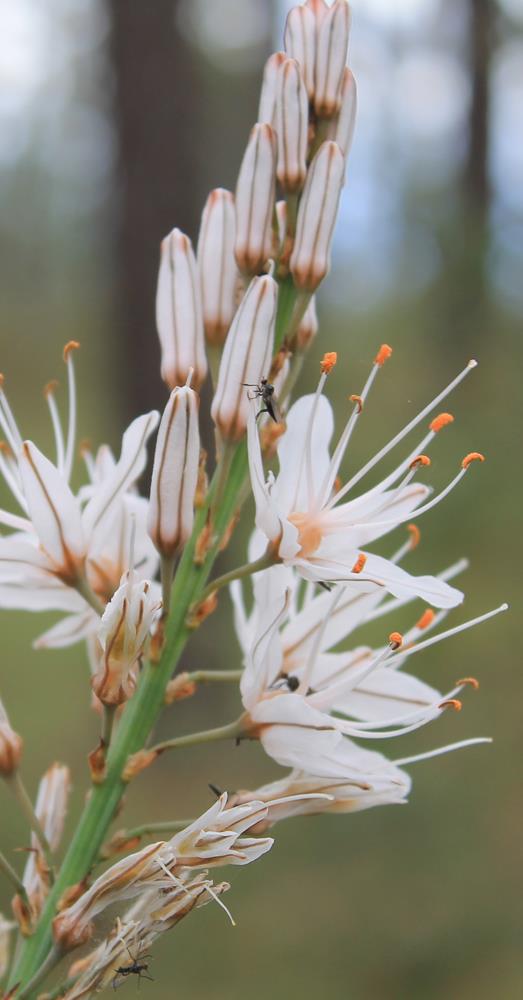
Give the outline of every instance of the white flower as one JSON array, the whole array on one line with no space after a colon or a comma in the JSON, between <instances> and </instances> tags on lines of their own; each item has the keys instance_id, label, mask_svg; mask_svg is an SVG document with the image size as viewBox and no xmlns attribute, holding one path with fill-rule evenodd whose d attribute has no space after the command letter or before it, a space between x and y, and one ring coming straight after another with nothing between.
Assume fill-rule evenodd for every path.
<instances>
[{"instance_id":1,"label":"white flower","mask_svg":"<svg viewBox=\"0 0 523 1000\"><path fill-rule=\"evenodd\" d=\"M423 419L476 363L472 361L461 374L339 490L334 487L346 449L373 380L384 359L380 350L361 396L354 397L355 408L330 458L329 447L333 429L332 409L322 393L328 371L335 362L335 356L327 355L317 393L300 398L289 410L286 433L278 441L279 475L265 479L257 427L255 407L251 406L248 425L248 449L251 480L256 506L256 524L285 565L293 567L308 580L356 583L364 591L377 585L400 597L416 595L435 607L453 607L463 599L461 592L432 576L413 577L388 559L362 551L366 546L399 525L428 510L445 497L465 474L476 453L466 458L458 475L437 497L426 503L429 488L412 481L420 465L430 462L420 451L427 447L441 427L453 418L445 413L432 422L428 432L409 455L379 483L354 499L340 503L370 470Z\"/></svg>"}]
</instances>

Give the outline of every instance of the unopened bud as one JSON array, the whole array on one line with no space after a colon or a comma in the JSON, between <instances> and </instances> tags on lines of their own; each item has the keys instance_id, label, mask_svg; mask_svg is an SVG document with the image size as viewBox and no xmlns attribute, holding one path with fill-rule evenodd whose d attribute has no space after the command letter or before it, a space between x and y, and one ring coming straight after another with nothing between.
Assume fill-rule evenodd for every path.
<instances>
[{"instance_id":1,"label":"unopened bud","mask_svg":"<svg viewBox=\"0 0 523 1000\"><path fill-rule=\"evenodd\" d=\"M0 776L8 778L15 772L19 765L22 753L23 743L22 738L12 729L5 708L0 700Z\"/></svg>"},{"instance_id":2,"label":"unopened bud","mask_svg":"<svg viewBox=\"0 0 523 1000\"><path fill-rule=\"evenodd\" d=\"M279 69L286 57L284 52L276 52L271 55L265 64L258 111L258 122L269 124L275 128L276 122L276 102L277 98Z\"/></svg>"},{"instance_id":3,"label":"unopened bud","mask_svg":"<svg viewBox=\"0 0 523 1000\"><path fill-rule=\"evenodd\" d=\"M338 114L329 124L326 137L335 141L342 151L346 161L349 155L353 139L357 107L357 90L355 78L349 68L345 67L341 91L341 104Z\"/></svg>"},{"instance_id":4,"label":"unopened bud","mask_svg":"<svg viewBox=\"0 0 523 1000\"><path fill-rule=\"evenodd\" d=\"M330 247L337 214L339 200L344 178L344 157L336 143L329 141L323 143L312 161L308 173L298 212L296 238L290 261L290 268L296 287L309 292L315 291L327 273L330 265Z\"/></svg>"},{"instance_id":5,"label":"unopened bud","mask_svg":"<svg viewBox=\"0 0 523 1000\"><path fill-rule=\"evenodd\" d=\"M318 321L317 317L315 297L312 296L305 312L300 322L297 330L296 339L297 347L302 350L307 348L318 332Z\"/></svg>"},{"instance_id":6,"label":"unopened bud","mask_svg":"<svg viewBox=\"0 0 523 1000\"><path fill-rule=\"evenodd\" d=\"M275 197L276 163L276 139L275 132L269 124L257 123L252 130L242 162L238 178L235 197L236 213L236 229L235 252L236 260L240 270L248 274L255 274L262 271L271 253L272 239L272 220Z\"/></svg>"},{"instance_id":7,"label":"unopened bud","mask_svg":"<svg viewBox=\"0 0 523 1000\"><path fill-rule=\"evenodd\" d=\"M292 7L287 17L284 35L284 42L286 53L298 62L301 68L308 97L312 100L314 93L314 76L316 52L317 30L317 22L313 10L307 5Z\"/></svg>"},{"instance_id":8,"label":"unopened bud","mask_svg":"<svg viewBox=\"0 0 523 1000\"><path fill-rule=\"evenodd\" d=\"M342 83L347 54L350 24L350 10L347 0L337 0L326 10L319 27L315 69L314 108L319 117L332 118L340 109Z\"/></svg>"},{"instance_id":9,"label":"unopened bud","mask_svg":"<svg viewBox=\"0 0 523 1000\"><path fill-rule=\"evenodd\" d=\"M16 925L13 921L8 921L0 912L0 978L3 978L9 966L9 947L11 931L13 930Z\"/></svg>"},{"instance_id":10,"label":"unopened bud","mask_svg":"<svg viewBox=\"0 0 523 1000\"><path fill-rule=\"evenodd\" d=\"M276 111L278 148L277 177L282 189L289 194L301 190L305 180L307 170L306 159L308 143L308 96L298 62L293 59L286 59L279 68Z\"/></svg>"},{"instance_id":11,"label":"unopened bud","mask_svg":"<svg viewBox=\"0 0 523 1000\"><path fill-rule=\"evenodd\" d=\"M193 389L187 385L172 391L161 420L156 445L151 484L148 518L148 532L157 550L165 557L172 557L178 548L184 545L192 532L194 517L194 503L198 477L200 446L198 422L199 399Z\"/></svg>"},{"instance_id":12,"label":"unopened bud","mask_svg":"<svg viewBox=\"0 0 523 1000\"><path fill-rule=\"evenodd\" d=\"M234 256L235 226L235 211L233 194L227 190L220 188L211 191L203 211L197 249L197 256L204 327L206 337L211 344L218 345L223 343L236 309L236 292L238 272Z\"/></svg>"},{"instance_id":13,"label":"unopened bud","mask_svg":"<svg viewBox=\"0 0 523 1000\"><path fill-rule=\"evenodd\" d=\"M195 257L190 239L176 228L162 241L156 300L156 319L162 354L161 369L162 378L170 389L185 383L190 370L193 369L193 382L197 389L205 379L207 368L199 287Z\"/></svg>"},{"instance_id":14,"label":"unopened bud","mask_svg":"<svg viewBox=\"0 0 523 1000\"><path fill-rule=\"evenodd\" d=\"M123 577L121 584L106 607L98 629L98 640L102 649L99 668L92 679L92 688L97 697L106 705L120 705L131 697L136 685L136 666L150 633L151 627L158 616L161 606L149 582L144 580L134 583L128 575Z\"/></svg>"},{"instance_id":15,"label":"unopened bud","mask_svg":"<svg viewBox=\"0 0 523 1000\"><path fill-rule=\"evenodd\" d=\"M247 383L257 385L262 377L267 375L271 365L277 302L277 284L271 276L262 276L253 279L235 316L226 340L221 360L217 386L211 409L212 418L224 439L238 441L246 431L249 404Z\"/></svg>"}]
</instances>

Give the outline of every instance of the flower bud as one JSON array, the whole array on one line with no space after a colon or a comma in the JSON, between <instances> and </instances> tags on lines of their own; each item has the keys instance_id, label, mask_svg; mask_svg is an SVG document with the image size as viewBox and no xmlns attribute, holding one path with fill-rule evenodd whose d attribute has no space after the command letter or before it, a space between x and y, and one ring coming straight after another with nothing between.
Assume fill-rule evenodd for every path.
<instances>
[{"instance_id":1,"label":"flower bud","mask_svg":"<svg viewBox=\"0 0 523 1000\"><path fill-rule=\"evenodd\" d=\"M210 193L203 212L197 248L197 257L205 334L210 344L219 345L223 343L235 312L238 272L234 256L235 224L234 199L232 193L219 187Z\"/></svg>"},{"instance_id":2,"label":"flower bud","mask_svg":"<svg viewBox=\"0 0 523 1000\"><path fill-rule=\"evenodd\" d=\"M151 627L158 616L161 606L150 583L143 580L134 584L129 574L122 578L121 584L106 607L98 629L98 640L102 649L99 667L91 682L93 691L105 705L120 705L131 697L136 685L136 674L135 667L141 655L150 633Z\"/></svg>"},{"instance_id":3,"label":"flower bud","mask_svg":"<svg viewBox=\"0 0 523 1000\"><path fill-rule=\"evenodd\" d=\"M316 52L317 24L316 17L312 9L307 4L302 6L295 6L290 10L286 21L284 35L284 44L286 53L298 62L301 68L308 96L312 100L314 93L314 76Z\"/></svg>"},{"instance_id":4,"label":"flower bud","mask_svg":"<svg viewBox=\"0 0 523 1000\"><path fill-rule=\"evenodd\" d=\"M290 261L290 268L295 284L299 289L311 292L316 289L327 273L330 265L330 247L337 214L339 200L344 178L344 157L336 143L329 141L321 145L310 166L298 212L296 236L293 252Z\"/></svg>"},{"instance_id":5,"label":"flower bud","mask_svg":"<svg viewBox=\"0 0 523 1000\"><path fill-rule=\"evenodd\" d=\"M304 183L307 171L306 161L308 142L308 98L306 89L298 63L293 59L286 59L279 68L276 110L278 150L277 177L283 190L288 193L300 191Z\"/></svg>"},{"instance_id":6,"label":"flower bud","mask_svg":"<svg viewBox=\"0 0 523 1000\"><path fill-rule=\"evenodd\" d=\"M326 12L321 20L318 35L315 70L314 109L319 117L329 118L336 114L340 108L342 83L347 54L350 24L350 10L347 0L336 0Z\"/></svg>"},{"instance_id":7,"label":"flower bud","mask_svg":"<svg viewBox=\"0 0 523 1000\"><path fill-rule=\"evenodd\" d=\"M176 228L162 241L156 300L156 319L162 354L161 373L163 379L170 389L184 384L191 369L193 369L193 381L197 389L204 380L207 372L202 315L195 257L190 239Z\"/></svg>"},{"instance_id":8,"label":"flower bud","mask_svg":"<svg viewBox=\"0 0 523 1000\"><path fill-rule=\"evenodd\" d=\"M276 106L278 83L279 68L285 60L285 53L281 52L276 52L270 56L265 65L259 103L258 116L257 120L261 123L267 123L274 127L276 122Z\"/></svg>"},{"instance_id":9,"label":"flower bud","mask_svg":"<svg viewBox=\"0 0 523 1000\"><path fill-rule=\"evenodd\" d=\"M235 316L225 343L220 365L217 387L211 410L212 417L223 439L237 441L245 433L249 408L248 390L244 383L257 385L262 377L268 373L271 364L277 301L277 284L270 275L253 278Z\"/></svg>"},{"instance_id":10,"label":"flower bud","mask_svg":"<svg viewBox=\"0 0 523 1000\"><path fill-rule=\"evenodd\" d=\"M71 781L69 768L55 762L46 772L40 781L35 808L36 815L52 850L56 850L60 843L66 814ZM33 832L31 839L31 849L23 875L23 883L30 901L33 917L40 913L49 891L50 879L46 861L40 846L38 838Z\"/></svg>"},{"instance_id":11,"label":"flower bud","mask_svg":"<svg viewBox=\"0 0 523 1000\"><path fill-rule=\"evenodd\" d=\"M198 420L199 399L196 393L187 385L172 391L161 420L156 445L152 475L147 528L156 549L165 557L172 557L178 548L186 543L192 531L194 518L194 502L198 478L200 447Z\"/></svg>"},{"instance_id":12,"label":"flower bud","mask_svg":"<svg viewBox=\"0 0 523 1000\"><path fill-rule=\"evenodd\" d=\"M20 736L11 728L6 711L0 700L0 777L9 778L18 767L22 755L23 742Z\"/></svg>"},{"instance_id":13,"label":"flower bud","mask_svg":"<svg viewBox=\"0 0 523 1000\"><path fill-rule=\"evenodd\" d=\"M318 332L318 322L316 308L315 297L312 296L305 312L299 324L296 335L296 342L298 349L303 350L307 348Z\"/></svg>"},{"instance_id":14,"label":"flower bud","mask_svg":"<svg viewBox=\"0 0 523 1000\"><path fill-rule=\"evenodd\" d=\"M9 966L9 948L11 932L17 925L12 921L7 920L1 912L0 914L0 978L3 978Z\"/></svg>"},{"instance_id":15,"label":"flower bud","mask_svg":"<svg viewBox=\"0 0 523 1000\"><path fill-rule=\"evenodd\" d=\"M357 89L354 77L350 69L345 67L341 93L341 105L338 114L329 124L327 132L327 138L331 139L337 143L347 160L351 148L355 124L357 105Z\"/></svg>"},{"instance_id":16,"label":"flower bud","mask_svg":"<svg viewBox=\"0 0 523 1000\"><path fill-rule=\"evenodd\" d=\"M236 260L240 270L248 274L255 274L262 271L271 253L272 239L272 220L275 196L276 162L276 136L270 124L257 123L252 130L242 162L238 178L235 197L236 211L236 229L235 252Z\"/></svg>"}]
</instances>

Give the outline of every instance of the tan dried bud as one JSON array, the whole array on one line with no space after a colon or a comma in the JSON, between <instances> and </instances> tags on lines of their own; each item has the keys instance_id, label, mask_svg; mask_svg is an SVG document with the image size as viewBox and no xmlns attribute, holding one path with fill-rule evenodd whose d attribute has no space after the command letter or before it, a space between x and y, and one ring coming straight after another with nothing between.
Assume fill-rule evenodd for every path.
<instances>
[{"instance_id":1,"label":"tan dried bud","mask_svg":"<svg viewBox=\"0 0 523 1000\"><path fill-rule=\"evenodd\" d=\"M207 458L207 451L201 447L200 452L198 470L198 474L196 490L194 501L194 505L196 509L200 509L204 505L207 495L209 482L206 468Z\"/></svg>"},{"instance_id":2,"label":"tan dried bud","mask_svg":"<svg viewBox=\"0 0 523 1000\"><path fill-rule=\"evenodd\" d=\"M276 113L276 123L278 147L277 178L284 192L289 193L297 193L303 186L307 171L306 161L308 142L308 95L298 62L288 57L279 68Z\"/></svg>"},{"instance_id":3,"label":"tan dried bud","mask_svg":"<svg viewBox=\"0 0 523 1000\"><path fill-rule=\"evenodd\" d=\"M142 839L139 835L133 836L129 836L125 830L121 831L117 831L102 847L100 853L105 860L113 857L118 854L135 850L139 845Z\"/></svg>"},{"instance_id":4,"label":"tan dried bud","mask_svg":"<svg viewBox=\"0 0 523 1000\"><path fill-rule=\"evenodd\" d=\"M257 121L261 123L266 123L276 128L276 107L278 87L278 74L280 66L284 62L286 57L284 52L276 52L271 55L265 64L261 91L260 96L258 115Z\"/></svg>"},{"instance_id":5,"label":"tan dried bud","mask_svg":"<svg viewBox=\"0 0 523 1000\"><path fill-rule=\"evenodd\" d=\"M187 628L194 630L201 626L206 619L216 610L218 603L218 596L216 591L213 591L206 599L192 606L186 618L186 624Z\"/></svg>"},{"instance_id":6,"label":"tan dried bud","mask_svg":"<svg viewBox=\"0 0 523 1000\"><path fill-rule=\"evenodd\" d=\"M88 753L88 762L92 784L101 784L105 780L106 772L106 746L105 742L102 738L99 743L93 750Z\"/></svg>"},{"instance_id":7,"label":"tan dried bud","mask_svg":"<svg viewBox=\"0 0 523 1000\"><path fill-rule=\"evenodd\" d=\"M330 118L338 112L341 104L341 92L343 77L347 56L350 26L350 8L347 0L335 0L331 7L326 10L319 26L315 67L314 110L319 117Z\"/></svg>"},{"instance_id":8,"label":"tan dried bud","mask_svg":"<svg viewBox=\"0 0 523 1000\"><path fill-rule=\"evenodd\" d=\"M57 906L57 912L61 912L76 902L86 891L89 885L88 877L68 887L64 892L58 901Z\"/></svg>"},{"instance_id":9,"label":"tan dried bud","mask_svg":"<svg viewBox=\"0 0 523 1000\"><path fill-rule=\"evenodd\" d=\"M168 684L166 688L164 700L166 705L170 705L177 701L191 697L195 694L197 686L194 681L190 681L188 672L183 672L171 680Z\"/></svg>"},{"instance_id":10,"label":"tan dried bud","mask_svg":"<svg viewBox=\"0 0 523 1000\"><path fill-rule=\"evenodd\" d=\"M156 319L162 354L161 369L162 378L170 389L184 384L191 370L194 385L198 389L206 377L207 370L200 291L195 257L190 239L176 227L162 242L156 299Z\"/></svg>"},{"instance_id":11,"label":"tan dried bud","mask_svg":"<svg viewBox=\"0 0 523 1000\"><path fill-rule=\"evenodd\" d=\"M234 198L230 191L218 187L210 193L203 211L197 248L197 258L205 334L210 344L221 345L225 338L236 309L236 290L238 271L234 255L235 233L235 215Z\"/></svg>"},{"instance_id":12,"label":"tan dried bud","mask_svg":"<svg viewBox=\"0 0 523 1000\"><path fill-rule=\"evenodd\" d=\"M231 540L232 536L240 518L240 511L238 510L229 521L223 535L219 545L219 552L225 551Z\"/></svg>"},{"instance_id":13,"label":"tan dried bud","mask_svg":"<svg viewBox=\"0 0 523 1000\"><path fill-rule=\"evenodd\" d=\"M12 729L5 708L0 700L0 776L8 778L16 771L19 765L22 753L23 745L22 738Z\"/></svg>"},{"instance_id":14,"label":"tan dried bud","mask_svg":"<svg viewBox=\"0 0 523 1000\"><path fill-rule=\"evenodd\" d=\"M12 911L21 933L25 937L29 937L34 931L34 915L29 904L20 894L16 894L13 898L11 902Z\"/></svg>"},{"instance_id":15,"label":"tan dried bud","mask_svg":"<svg viewBox=\"0 0 523 1000\"><path fill-rule=\"evenodd\" d=\"M194 503L198 477L200 446L198 416L199 396L187 385L172 391L161 420L155 450L147 525L149 534L157 550L165 557L172 557L179 548L185 544L192 532L194 517Z\"/></svg>"},{"instance_id":16,"label":"tan dried bud","mask_svg":"<svg viewBox=\"0 0 523 1000\"><path fill-rule=\"evenodd\" d=\"M276 136L272 127L265 123L257 123L252 129L240 169L235 193L236 223L235 256L239 269L249 275L253 275L263 271L271 253L272 241L272 221L275 198L276 166Z\"/></svg>"},{"instance_id":17,"label":"tan dried bud","mask_svg":"<svg viewBox=\"0 0 523 1000\"><path fill-rule=\"evenodd\" d=\"M205 524L196 541L194 556L194 564L198 566L203 564L212 546L214 537L214 531L212 523L208 515L208 517Z\"/></svg>"},{"instance_id":18,"label":"tan dried bud","mask_svg":"<svg viewBox=\"0 0 523 1000\"><path fill-rule=\"evenodd\" d=\"M307 348L318 332L318 321L317 317L315 297L312 296L305 312L299 324L296 336L296 344L299 350L304 350Z\"/></svg>"},{"instance_id":19,"label":"tan dried bud","mask_svg":"<svg viewBox=\"0 0 523 1000\"><path fill-rule=\"evenodd\" d=\"M142 750L129 756L122 773L122 780L126 782L130 781L152 764L157 758L158 754L156 751Z\"/></svg>"},{"instance_id":20,"label":"tan dried bud","mask_svg":"<svg viewBox=\"0 0 523 1000\"><path fill-rule=\"evenodd\" d=\"M253 279L235 316L227 338L221 360L217 386L211 409L211 415L224 440L238 441L245 433L249 408L249 403L247 383L255 385L269 372L272 356L278 291L276 282L269 275Z\"/></svg>"},{"instance_id":21,"label":"tan dried bud","mask_svg":"<svg viewBox=\"0 0 523 1000\"><path fill-rule=\"evenodd\" d=\"M290 261L290 269L296 286L301 290L314 292L329 270L331 242L337 215L339 200L344 179L344 157L336 143L329 141L321 145L310 166L298 212L296 238Z\"/></svg>"},{"instance_id":22,"label":"tan dried bud","mask_svg":"<svg viewBox=\"0 0 523 1000\"><path fill-rule=\"evenodd\" d=\"M284 42L286 53L298 62L301 68L305 85L309 99L313 99L315 80L314 76L316 53L317 29L317 19L312 9L307 4L291 8L286 21L284 35Z\"/></svg>"},{"instance_id":23,"label":"tan dried bud","mask_svg":"<svg viewBox=\"0 0 523 1000\"><path fill-rule=\"evenodd\" d=\"M66 814L71 781L69 768L55 762L45 773L39 784L35 808L36 815L52 850L56 850L60 843ZM34 917L39 915L49 891L50 885L49 869L38 839L34 833L31 837L31 850L25 868L22 881L31 905Z\"/></svg>"},{"instance_id":24,"label":"tan dried bud","mask_svg":"<svg viewBox=\"0 0 523 1000\"><path fill-rule=\"evenodd\" d=\"M153 623L157 620L161 607L161 602L156 595L156 589L147 581L133 582L131 574L126 574L121 585L107 605L98 628L98 638L102 651L98 670L92 678L91 684L94 692L105 705L120 705L131 697L136 687L136 667L150 633Z\"/></svg>"}]
</instances>

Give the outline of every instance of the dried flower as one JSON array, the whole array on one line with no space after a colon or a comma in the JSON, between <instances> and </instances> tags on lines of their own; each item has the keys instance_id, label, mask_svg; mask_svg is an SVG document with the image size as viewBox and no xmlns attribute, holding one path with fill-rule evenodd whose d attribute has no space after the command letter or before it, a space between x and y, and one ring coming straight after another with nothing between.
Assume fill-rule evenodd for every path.
<instances>
[{"instance_id":1,"label":"dried flower","mask_svg":"<svg viewBox=\"0 0 523 1000\"><path fill-rule=\"evenodd\" d=\"M271 125L264 123L257 123L252 130L250 136L240 169L235 193L236 222L235 257L240 270L250 276L263 271L266 263L271 254L272 238L272 221L275 198L276 164L276 137Z\"/></svg>"},{"instance_id":2,"label":"dried flower","mask_svg":"<svg viewBox=\"0 0 523 1000\"><path fill-rule=\"evenodd\" d=\"M205 350L202 311L196 261L190 239L176 228L162 241L156 300L156 321L162 351L161 374L168 387L172 389L185 383L190 371L196 388L202 384L207 374L207 363Z\"/></svg>"},{"instance_id":3,"label":"dried flower","mask_svg":"<svg viewBox=\"0 0 523 1000\"><path fill-rule=\"evenodd\" d=\"M69 768L56 762L44 774L39 785L35 808L35 813L52 851L57 849L61 840L67 807L71 781ZM23 883L30 901L33 917L40 913L49 891L50 882L47 864L37 836L33 833L31 837L31 849L23 875Z\"/></svg>"},{"instance_id":4,"label":"dried flower","mask_svg":"<svg viewBox=\"0 0 523 1000\"><path fill-rule=\"evenodd\" d=\"M121 705L133 695L136 684L135 668L161 609L157 585L153 587L149 581L134 581L130 572L123 578L120 586L106 607L98 631L98 638L102 651L99 669L92 679L92 690L104 705Z\"/></svg>"}]
</instances>

